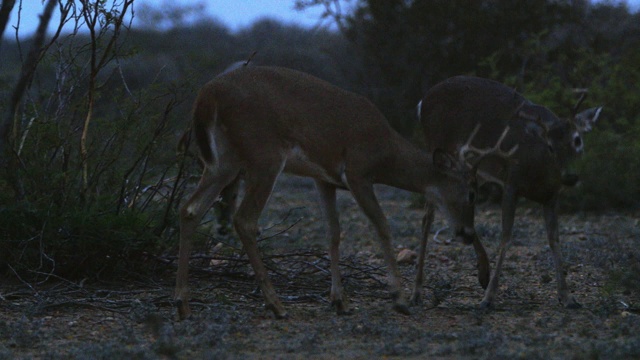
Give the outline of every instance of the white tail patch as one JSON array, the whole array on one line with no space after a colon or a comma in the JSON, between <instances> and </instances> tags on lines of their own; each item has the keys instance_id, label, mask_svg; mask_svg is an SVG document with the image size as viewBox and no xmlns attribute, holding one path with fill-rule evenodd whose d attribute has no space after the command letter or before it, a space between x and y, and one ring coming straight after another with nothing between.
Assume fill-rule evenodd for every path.
<instances>
[{"instance_id":1,"label":"white tail patch","mask_svg":"<svg viewBox=\"0 0 640 360\"><path fill-rule=\"evenodd\" d=\"M219 154L218 145L216 139L216 135L218 115L218 109L217 104L216 104L213 116L214 117L213 122L213 124L208 133L210 140L210 145L213 156L214 164L219 164L219 158L220 158Z\"/></svg>"},{"instance_id":2,"label":"white tail patch","mask_svg":"<svg viewBox=\"0 0 640 360\"><path fill-rule=\"evenodd\" d=\"M419 103L418 103L416 108L417 118L420 122L421 118L421 114L422 100L420 100Z\"/></svg>"}]
</instances>

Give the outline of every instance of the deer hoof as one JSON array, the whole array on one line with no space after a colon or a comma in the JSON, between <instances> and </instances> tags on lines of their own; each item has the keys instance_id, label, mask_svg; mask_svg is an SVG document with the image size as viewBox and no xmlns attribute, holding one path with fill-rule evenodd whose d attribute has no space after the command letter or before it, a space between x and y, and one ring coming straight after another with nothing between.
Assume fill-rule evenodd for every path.
<instances>
[{"instance_id":1,"label":"deer hoof","mask_svg":"<svg viewBox=\"0 0 640 360\"><path fill-rule=\"evenodd\" d=\"M267 310L271 310L273 312L276 319L287 319L288 315L286 311L280 306L279 307L275 305L271 304L269 304L264 306Z\"/></svg>"},{"instance_id":2,"label":"deer hoof","mask_svg":"<svg viewBox=\"0 0 640 360\"><path fill-rule=\"evenodd\" d=\"M564 307L568 309L579 309L583 307L580 303L579 303L573 298L571 298L568 302L564 303Z\"/></svg>"},{"instance_id":3,"label":"deer hoof","mask_svg":"<svg viewBox=\"0 0 640 360\"><path fill-rule=\"evenodd\" d=\"M189 307L188 302L181 300L183 299L178 299L175 301L175 305L177 309L179 322L180 321L185 320L191 318L191 312Z\"/></svg>"},{"instance_id":4,"label":"deer hoof","mask_svg":"<svg viewBox=\"0 0 640 360\"><path fill-rule=\"evenodd\" d=\"M274 310L273 312L276 319L280 320L281 319L288 319L289 317L288 313L284 311L276 311Z\"/></svg>"},{"instance_id":5,"label":"deer hoof","mask_svg":"<svg viewBox=\"0 0 640 360\"><path fill-rule=\"evenodd\" d=\"M410 315L411 313L407 304L401 303L394 303L394 305L393 307L395 311L404 315Z\"/></svg>"},{"instance_id":6,"label":"deer hoof","mask_svg":"<svg viewBox=\"0 0 640 360\"><path fill-rule=\"evenodd\" d=\"M414 306L421 305L423 301L420 292L414 292L411 296L409 302L409 304Z\"/></svg>"},{"instance_id":7,"label":"deer hoof","mask_svg":"<svg viewBox=\"0 0 640 360\"><path fill-rule=\"evenodd\" d=\"M344 301L340 300L336 300L332 301L331 306L336 310L336 314L340 316L345 315L349 315L353 314L353 311L348 307Z\"/></svg>"},{"instance_id":8,"label":"deer hoof","mask_svg":"<svg viewBox=\"0 0 640 360\"><path fill-rule=\"evenodd\" d=\"M484 300L479 304L479 309L484 310L488 310L492 308L492 303L490 301Z\"/></svg>"}]
</instances>

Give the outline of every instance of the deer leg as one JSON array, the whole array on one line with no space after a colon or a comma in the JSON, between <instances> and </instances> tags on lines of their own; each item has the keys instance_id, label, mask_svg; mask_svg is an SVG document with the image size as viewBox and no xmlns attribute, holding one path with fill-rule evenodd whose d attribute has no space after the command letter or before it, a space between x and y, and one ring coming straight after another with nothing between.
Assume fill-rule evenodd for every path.
<instances>
[{"instance_id":1,"label":"deer leg","mask_svg":"<svg viewBox=\"0 0 640 360\"><path fill-rule=\"evenodd\" d=\"M431 226L434 220L435 210L435 206L431 203L427 202L425 205L425 214L422 220L422 228L421 226L422 235L419 252L418 261L416 267L416 277L412 294L410 298L410 303L413 305L417 305L421 303L423 280L424 282L424 267L426 255L426 249Z\"/></svg>"},{"instance_id":2,"label":"deer leg","mask_svg":"<svg viewBox=\"0 0 640 360\"><path fill-rule=\"evenodd\" d=\"M390 291L394 301L394 309L399 312L405 314L409 314L408 305L401 287L400 277L393 248L391 242L391 234L388 222L380 207L371 183L363 179L359 179L348 178L348 185L357 203L375 227L379 237L384 258L389 270L389 281Z\"/></svg>"},{"instance_id":3,"label":"deer leg","mask_svg":"<svg viewBox=\"0 0 640 360\"><path fill-rule=\"evenodd\" d=\"M218 224L217 232L221 235L226 235L231 231L232 223L232 216L235 210L239 186L241 180L239 175L232 182L223 189L220 195L220 201L215 204L216 208Z\"/></svg>"},{"instance_id":4,"label":"deer leg","mask_svg":"<svg viewBox=\"0 0 640 360\"><path fill-rule=\"evenodd\" d=\"M182 320L190 316L189 299L188 276L189 259L191 248L191 239L202 218L207 211L214 203L223 187L227 185L237 174L237 170L217 168L213 169L206 167L196 189L189 199L181 209L180 214L180 238L178 268L176 280L175 298L179 319Z\"/></svg>"},{"instance_id":5,"label":"deer leg","mask_svg":"<svg viewBox=\"0 0 640 360\"><path fill-rule=\"evenodd\" d=\"M284 160L281 165L275 169L270 167L264 166L259 167L253 166L250 171L245 176L245 194L233 219L234 227L243 245L255 274L256 280L263 294L265 302L265 308L271 310L277 318L283 318L287 317L286 312L276 294L258 250L256 238L258 231L257 222L270 196L277 177L283 169Z\"/></svg>"},{"instance_id":6,"label":"deer leg","mask_svg":"<svg viewBox=\"0 0 640 360\"><path fill-rule=\"evenodd\" d=\"M317 180L315 181L320 196L320 202L326 222L326 231L330 246L329 250L330 260L331 282L330 300L338 315L350 314L350 310L348 304L348 300L344 294L339 266L340 254L339 245L340 247L340 232L339 215L336 208L336 187L328 183Z\"/></svg>"},{"instance_id":7,"label":"deer leg","mask_svg":"<svg viewBox=\"0 0 640 360\"><path fill-rule=\"evenodd\" d=\"M581 308L581 305L569 293L569 292L564 271L562 255L559 239L557 211L556 213L557 201L555 198L549 203L544 205L544 215L550 249L551 249L556 273L556 279L558 290L559 301L567 308L575 309L576 308Z\"/></svg>"},{"instance_id":8,"label":"deer leg","mask_svg":"<svg viewBox=\"0 0 640 360\"><path fill-rule=\"evenodd\" d=\"M492 304L495 298L499 284L499 279L506 252L511 242L517 197L512 186L507 185L503 194L502 207L502 227L501 242L498 249L499 255L495 271L490 279L489 284L486 288L484 298L480 304L480 308L489 308Z\"/></svg>"},{"instance_id":9,"label":"deer leg","mask_svg":"<svg viewBox=\"0 0 640 360\"><path fill-rule=\"evenodd\" d=\"M490 267L490 263L485 249L480 241L478 236L476 236L473 241L474 248L477 258L478 280L482 288L486 290L489 284L490 280L490 274L491 270Z\"/></svg>"}]
</instances>

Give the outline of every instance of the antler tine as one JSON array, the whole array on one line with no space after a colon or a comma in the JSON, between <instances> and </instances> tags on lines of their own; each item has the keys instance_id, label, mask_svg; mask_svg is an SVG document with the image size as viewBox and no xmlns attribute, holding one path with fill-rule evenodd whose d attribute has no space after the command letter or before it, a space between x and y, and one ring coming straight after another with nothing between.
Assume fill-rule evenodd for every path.
<instances>
[{"instance_id":1,"label":"antler tine","mask_svg":"<svg viewBox=\"0 0 640 360\"><path fill-rule=\"evenodd\" d=\"M588 94L588 88L580 88L576 89L573 89L573 92L577 94L581 94L577 102L574 106L572 110L573 115L577 114L578 111L580 107L586 98Z\"/></svg>"},{"instance_id":2,"label":"antler tine","mask_svg":"<svg viewBox=\"0 0 640 360\"><path fill-rule=\"evenodd\" d=\"M503 152L500 148L504 139L509 131L510 131L510 127L506 126L498 141L494 147L493 148L494 152L498 153L500 155L504 155L508 157L512 156L517 150L519 146L519 144L514 145L511 149L506 152Z\"/></svg>"},{"instance_id":3,"label":"antler tine","mask_svg":"<svg viewBox=\"0 0 640 360\"><path fill-rule=\"evenodd\" d=\"M460 159L472 167L476 165L480 160L489 155L494 155L508 159L510 157L516 152L519 147L518 143L506 152L501 149L502 143L510 130L510 126L506 126L499 138L496 144L492 147L483 149L477 148L472 146L471 143L479 130L481 124L477 124L465 144L459 148L459 155ZM466 154L471 152L475 153L477 154L475 164L470 164Z\"/></svg>"},{"instance_id":4,"label":"antler tine","mask_svg":"<svg viewBox=\"0 0 640 360\"><path fill-rule=\"evenodd\" d=\"M481 125L482 124L478 123L470 135L466 143L460 147L458 151L460 160L463 164L467 162L466 154L471 151L475 151L477 149L473 147L472 148L471 143L479 130L479 129Z\"/></svg>"}]
</instances>

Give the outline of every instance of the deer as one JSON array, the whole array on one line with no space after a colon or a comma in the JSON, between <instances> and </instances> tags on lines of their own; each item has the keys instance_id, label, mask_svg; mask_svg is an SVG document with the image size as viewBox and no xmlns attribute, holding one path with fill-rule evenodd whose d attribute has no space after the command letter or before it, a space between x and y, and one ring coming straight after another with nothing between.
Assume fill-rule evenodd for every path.
<instances>
[{"instance_id":1,"label":"deer","mask_svg":"<svg viewBox=\"0 0 640 360\"><path fill-rule=\"evenodd\" d=\"M188 275L191 239L204 214L215 202L224 188L235 186L241 177L246 190L231 221L248 257L264 299L264 306L278 318L287 318L287 313L277 296L261 258L256 242L257 222L268 201L277 178L282 172L314 179L319 196L329 247L331 283L330 302L339 315L351 313L343 290L339 265L340 227L335 195L338 189L348 190L375 229L388 271L388 283L394 310L404 314L409 313L407 300L403 292L391 242L390 227L376 197L373 184L382 184L424 194L428 201L445 214L455 231L456 239L468 243L479 243L474 226L475 172L460 161L463 157L437 149L429 153L404 138L391 127L382 113L365 97L349 92L320 79L299 71L278 67L248 66L227 72L216 77L201 88L193 105L190 135L194 139L204 166L203 173L193 193L180 208L180 235L178 265L174 298L180 320L190 317ZM488 263L486 256L478 262Z\"/></svg>"},{"instance_id":2,"label":"deer","mask_svg":"<svg viewBox=\"0 0 640 360\"><path fill-rule=\"evenodd\" d=\"M485 309L492 306L496 298L501 271L507 250L511 242L516 206L519 198L526 198L542 205L548 242L552 253L559 302L567 308L580 308L581 306L569 292L563 267L563 260L559 242L558 220L557 209L560 190L565 186L574 186L579 178L569 170L571 162L584 152L583 134L591 130L601 113L602 107L591 108L578 113L578 109L586 95L585 91L574 108L572 119L561 119L546 107L532 103L512 88L493 80L468 76L458 76L443 81L429 90L418 105L418 115L424 134L427 150L438 148L447 151L458 151L469 148L490 146L500 134L500 129L509 126L511 130L504 140L503 146L520 145L507 162L504 158L486 157L477 166L477 176L480 182L495 183L503 189L501 204L502 229L496 265L479 307ZM429 229L435 209L427 203L422 236L421 249L426 247ZM421 282L418 277L411 298L412 303L420 301ZM421 276L424 264L419 262L417 272Z\"/></svg>"}]
</instances>

